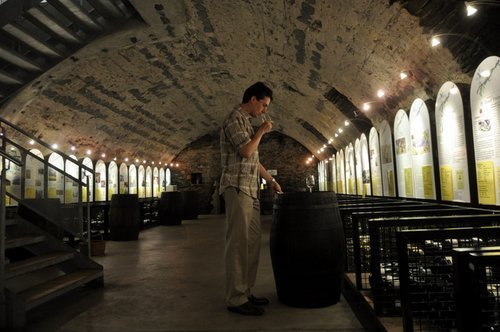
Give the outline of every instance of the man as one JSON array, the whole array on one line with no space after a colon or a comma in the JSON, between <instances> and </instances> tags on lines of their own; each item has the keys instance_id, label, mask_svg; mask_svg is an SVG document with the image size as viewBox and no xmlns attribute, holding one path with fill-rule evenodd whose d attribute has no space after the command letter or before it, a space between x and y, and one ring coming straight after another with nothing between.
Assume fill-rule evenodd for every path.
<instances>
[{"instance_id":1,"label":"man","mask_svg":"<svg viewBox=\"0 0 500 332\"><path fill-rule=\"evenodd\" d=\"M258 147L263 136L272 130L272 121L264 121L255 133L250 121L251 116L255 118L265 114L272 100L272 90L261 82L257 82L251 86L244 92L242 103L233 110L223 121L220 138L221 146L221 158L222 172L220 184L220 192L224 194L226 206L226 242L225 253L226 275L226 304L229 311L245 315L261 315L265 312L260 306L270 303L268 299L256 297L252 294L251 290L255 283L260 254L261 240L260 207L258 195L259 185L259 177L263 177L269 184L272 192L281 192L281 187L259 162Z\"/></svg>"}]
</instances>

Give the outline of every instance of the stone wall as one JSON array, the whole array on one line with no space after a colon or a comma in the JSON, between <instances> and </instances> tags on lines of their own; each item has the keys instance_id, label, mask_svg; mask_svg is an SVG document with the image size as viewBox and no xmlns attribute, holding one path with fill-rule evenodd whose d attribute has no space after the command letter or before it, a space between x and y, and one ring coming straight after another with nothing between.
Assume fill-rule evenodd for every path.
<instances>
[{"instance_id":1,"label":"stone wall","mask_svg":"<svg viewBox=\"0 0 500 332\"><path fill-rule=\"evenodd\" d=\"M191 144L179 154L173 163L179 163L178 167L171 168L172 176L172 184L177 185L179 190L195 190L199 192L199 213L206 214L214 212L213 196L219 181L220 173L220 161L219 132L210 135L206 135ZM277 170L276 178L285 192L304 190L304 183L305 175L311 173L317 175L317 167L315 163L306 166L305 161L312 153L296 141L285 135L275 132L264 136L259 149L261 163L268 169ZM195 182L194 173L201 173L201 181Z\"/></svg>"}]
</instances>

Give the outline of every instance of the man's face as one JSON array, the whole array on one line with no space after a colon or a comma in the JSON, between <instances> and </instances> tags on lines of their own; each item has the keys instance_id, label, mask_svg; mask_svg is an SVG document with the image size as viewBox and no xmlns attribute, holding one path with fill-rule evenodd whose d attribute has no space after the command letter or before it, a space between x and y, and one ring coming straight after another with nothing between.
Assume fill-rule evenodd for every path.
<instances>
[{"instance_id":1,"label":"man's face","mask_svg":"<svg viewBox=\"0 0 500 332\"><path fill-rule=\"evenodd\" d=\"M250 100L253 107L252 108L251 116L254 117L258 117L267 112L267 110L270 104L271 100L269 97L264 97L263 99L259 100L254 96Z\"/></svg>"}]
</instances>

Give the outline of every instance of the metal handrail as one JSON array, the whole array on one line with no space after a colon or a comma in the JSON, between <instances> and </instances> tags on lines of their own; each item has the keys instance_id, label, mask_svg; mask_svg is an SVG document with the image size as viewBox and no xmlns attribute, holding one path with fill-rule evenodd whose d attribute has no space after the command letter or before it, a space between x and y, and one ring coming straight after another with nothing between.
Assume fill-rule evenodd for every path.
<instances>
[{"instance_id":1,"label":"metal handrail","mask_svg":"<svg viewBox=\"0 0 500 332\"><path fill-rule=\"evenodd\" d=\"M6 229L6 197L9 197L20 203L24 198L24 194L22 191L19 198L13 193L7 192L6 183L7 167L7 161L11 162L21 168L21 174L25 173L25 166L22 161L15 157L8 154L6 150L7 144L14 146L22 152L22 156L31 156L43 164L45 172L49 169L54 169L63 174L65 178L69 179L78 185L78 201L77 205L80 236L83 241L84 235L83 225L84 221L83 214L83 193L82 188L87 187L86 207L87 209L87 238L88 256L91 256L90 192L91 185L90 180L90 176L95 176L94 170L88 167L81 162L56 149L32 135L16 125L0 117L0 156L2 165L0 173L0 328L6 327L6 298L5 289L6 281L5 269L6 259L5 255L6 245L5 235ZM60 169L52 165L46 160L30 152L30 149L23 146L19 143L7 137L6 130L9 126L12 129L15 137L24 136L37 143L48 150L58 154L62 157L64 161L69 160L77 166L79 171L79 176L77 178L67 173L64 169ZM83 176L86 176L86 182L83 181Z\"/></svg>"},{"instance_id":2,"label":"metal handrail","mask_svg":"<svg viewBox=\"0 0 500 332\"><path fill-rule=\"evenodd\" d=\"M94 170L86 166L82 162L73 159L68 155L63 152L53 148L51 145L44 142L40 140L33 135L23 130L14 124L0 117L0 125L3 123L7 125L16 131L29 138L51 151L56 153L62 156L66 160L70 160L80 167L93 174L94 174ZM21 146L15 142L6 137L3 137L8 143L14 145L19 148L29 152L29 150Z\"/></svg>"}]
</instances>

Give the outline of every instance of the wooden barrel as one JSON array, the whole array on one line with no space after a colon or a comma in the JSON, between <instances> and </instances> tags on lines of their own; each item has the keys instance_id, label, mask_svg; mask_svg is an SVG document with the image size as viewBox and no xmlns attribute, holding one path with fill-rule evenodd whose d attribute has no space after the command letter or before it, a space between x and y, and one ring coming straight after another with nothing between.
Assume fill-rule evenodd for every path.
<instances>
[{"instance_id":1,"label":"wooden barrel","mask_svg":"<svg viewBox=\"0 0 500 332\"><path fill-rule=\"evenodd\" d=\"M187 220L198 219L198 203L199 205L198 198L198 192L196 191L191 190L189 191L183 191L181 192L183 208L182 218L183 220Z\"/></svg>"},{"instance_id":2,"label":"wooden barrel","mask_svg":"<svg viewBox=\"0 0 500 332\"><path fill-rule=\"evenodd\" d=\"M279 194L274 202L273 219L270 237L270 249L273 269L278 297L281 303L291 306L311 308L328 306L337 303L340 299L343 277L345 254L345 240L335 192L297 192Z\"/></svg>"},{"instance_id":3,"label":"wooden barrel","mask_svg":"<svg viewBox=\"0 0 500 332\"><path fill-rule=\"evenodd\" d=\"M168 225L166 226L175 225L180 225L182 221L183 205L181 192L177 191L171 192L162 192L158 206L158 220L161 225Z\"/></svg>"},{"instance_id":4,"label":"wooden barrel","mask_svg":"<svg viewBox=\"0 0 500 332\"><path fill-rule=\"evenodd\" d=\"M137 194L113 194L111 198L109 213L109 235L111 240L122 241L137 240L138 238L140 227L140 223L139 202Z\"/></svg>"}]
</instances>

